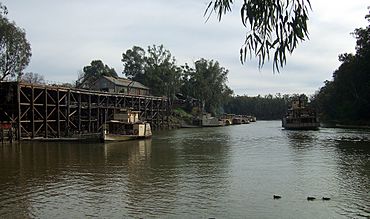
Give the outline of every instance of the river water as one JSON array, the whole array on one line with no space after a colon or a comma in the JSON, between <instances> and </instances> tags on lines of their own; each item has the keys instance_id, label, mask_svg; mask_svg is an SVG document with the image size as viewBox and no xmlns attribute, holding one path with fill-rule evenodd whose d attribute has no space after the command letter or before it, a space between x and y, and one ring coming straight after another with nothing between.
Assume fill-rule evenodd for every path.
<instances>
[{"instance_id":1,"label":"river water","mask_svg":"<svg viewBox=\"0 0 370 219\"><path fill-rule=\"evenodd\" d=\"M253 124L212 128L185 129L156 132L151 140L103 144L39 143L3 144L0 148L0 218L6 218L138 218L370 218L370 130L333 129L322 128L318 131L282 131L280 121L259 121ZM308 196L316 197L315 201L307 201ZM321 197L330 197L330 201L322 201ZM282 199L273 199L273 195L280 195Z\"/></svg>"}]
</instances>

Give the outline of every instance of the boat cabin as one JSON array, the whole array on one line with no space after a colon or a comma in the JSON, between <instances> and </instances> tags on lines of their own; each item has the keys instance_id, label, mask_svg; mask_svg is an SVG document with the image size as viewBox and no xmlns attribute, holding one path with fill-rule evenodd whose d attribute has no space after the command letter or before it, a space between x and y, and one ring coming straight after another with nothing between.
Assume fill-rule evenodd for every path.
<instances>
[{"instance_id":1,"label":"boat cabin","mask_svg":"<svg viewBox=\"0 0 370 219\"><path fill-rule=\"evenodd\" d=\"M116 113L114 113L113 120L108 120L110 121L105 122L102 135L102 141L123 141L135 139L148 138L152 136L151 127L149 123L144 121L139 120L139 115L140 111L123 110Z\"/></svg>"},{"instance_id":2,"label":"boat cabin","mask_svg":"<svg viewBox=\"0 0 370 219\"><path fill-rule=\"evenodd\" d=\"M140 122L139 117L139 115L140 111L122 110L119 111L114 113L113 118L113 120L116 120L122 122L129 123L133 123Z\"/></svg>"}]
</instances>

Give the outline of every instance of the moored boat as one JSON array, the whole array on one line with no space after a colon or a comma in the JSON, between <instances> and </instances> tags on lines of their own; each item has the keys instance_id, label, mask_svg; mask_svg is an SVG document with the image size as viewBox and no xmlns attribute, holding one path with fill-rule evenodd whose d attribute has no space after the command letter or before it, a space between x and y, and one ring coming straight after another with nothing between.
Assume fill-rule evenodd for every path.
<instances>
[{"instance_id":1,"label":"moored boat","mask_svg":"<svg viewBox=\"0 0 370 219\"><path fill-rule=\"evenodd\" d=\"M124 141L137 139L141 139L150 138L152 134L150 123L143 121L138 120L138 112L132 111L128 111L125 113L114 114L115 119L108 121L104 124L103 130L101 136L101 141Z\"/></svg>"},{"instance_id":2,"label":"moored boat","mask_svg":"<svg viewBox=\"0 0 370 219\"><path fill-rule=\"evenodd\" d=\"M124 141L138 139L142 139L149 138L152 136L151 127L149 123L145 122L130 123L126 123L121 121L113 120L106 122L101 138L102 141Z\"/></svg>"},{"instance_id":3,"label":"moored boat","mask_svg":"<svg viewBox=\"0 0 370 219\"><path fill-rule=\"evenodd\" d=\"M212 115L208 113L204 113L206 114L203 114L202 119L202 127L214 127L223 126L223 121L219 119L216 117L210 116Z\"/></svg>"}]
</instances>

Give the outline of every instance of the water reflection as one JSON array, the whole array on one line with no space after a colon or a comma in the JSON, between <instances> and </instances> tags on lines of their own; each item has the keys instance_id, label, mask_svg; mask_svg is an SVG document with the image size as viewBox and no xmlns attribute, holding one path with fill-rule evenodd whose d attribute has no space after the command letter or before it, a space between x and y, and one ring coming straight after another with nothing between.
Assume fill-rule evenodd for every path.
<instances>
[{"instance_id":1,"label":"water reflection","mask_svg":"<svg viewBox=\"0 0 370 219\"><path fill-rule=\"evenodd\" d=\"M358 217L370 217L370 146L370 132L365 130L327 129L323 128L319 131L284 131L283 133L287 140L291 153L290 158L294 163L295 180L299 186L297 192L301 191L319 196L330 196L334 208L338 215L344 215L351 218Z\"/></svg>"},{"instance_id":2,"label":"water reflection","mask_svg":"<svg viewBox=\"0 0 370 219\"><path fill-rule=\"evenodd\" d=\"M180 212L189 214L188 209L195 209L190 213L202 215L208 210L220 211L214 208L217 204L217 198L221 197L227 186L225 173L227 168L227 153L224 153L228 146L225 141L229 138L222 138L226 134L222 130L212 129L194 129L192 130L178 130L167 132L157 133L153 141L156 145L152 148L149 168L142 170L145 175L145 181L137 182L137 180L131 180L129 193L131 202L130 205L132 215L140 215L140 212L145 215L178 215ZM196 210L193 206L197 206Z\"/></svg>"},{"instance_id":3,"label":"water reflection","mask_svg":"<svg viewBox=\"0 0 370 219\"><path fill-rule=\"evenodd\" d=\"M314 146L314 143L313 143L317 138L317 132L315 131L310 131L290 130L284 130L283 132L287 138L290 146L295 149L300 150L306 150L310 147Z\"/></svg>"},{"instance_id":4,"label":"water reflection","mask_svg":"<svg viewBox=\"0 0 370 219\"><path fill-rule=\"evenodd\" d=\"M345 212L349 215L359 217L370 217L370 147L370 142L362 137L364 136L350 136L346 135L340 137L340 139L335 141L335 147L338 155L337 160L338 176L340 176L338 191L339 189L338 196L338 206L338 212Z\"/></svg>"},{"instance_id":5,"label":"water reflection","mask_svg":"<svg viewBox=\"0 0 370 219\"><path fill-rule=\"evenodd\" d=\"M183 208L187 209L197 203L201 212L206 211L210 205L216 206L217 200L224 193L227 184L223 173L227 173L225 165L227 158L225 139L221 133L209 134L208 138L204 138L193 132L184 132L180 131L162 135L152 140L134 141L100 144L43 143L26 143L1 146L0 155L0 215L7 217L14 215L21 217L46 217L55 216L59 217L110 216L144 216L175 215Z\"/></svg>"},{"instance_id":6,"label":"water reflection","mask_svg":"<svg viewBox=\"0 0 370 219\"><path fill-rule=\"evenodd\" d=\"M26 143L0 146L0 215L5 218L14 217L25 218L34 217L83 218L87 217L114 218L130 217L135 218L163 217L190 218L241 218L245 217L258 218L288 218L292 215L302 218L311 218L314 214L324 218L353 217L369 216L370 142L369 132L360 131L325 129L315 132L281 131L279 122L260 122L254 124L205 129L188 129L158 132L150 140L100 144L39 143ZM306 199L307 195L332 197L330 202L319 201L307 203ZM272 196L275 192L284 196L280 201L273 200Z\"/></svg>"},{"instance_id":7,"label":"water reflection","mask_svg":"<svg viewBox=\"0 0 370 219\"><path fill-rule=\"evenodd\" d=\"M1 148L1 169L0 188L1 204L0 214L6 217L19 214L17 209L21 208L24 212L20 216L25 216L29 217L32 213L38 215L39 211L53 211L47 208L49 202L52 202L52 206L62 206L68 209L78 202L78 195L86 192L86 188L81 186L81 182L87 181L89 183L97 185L105 182L105 178L98 174L90 174L90 170L95 169L99 169L100 164L104 162L104 157L99 155L103 155L103 150L100 146L90 145L75 145L55 143L48 143L44 144L34 143L24 143L15 145L3 145ZM62 201L64 199L70 200L67 204Z\"/></svg>"},{"instance_id":8,"label":"water reflection","mask_svg":"<svg viewBox=\"0 0 370 219\"><path fill-rule=\"evenodd\" d=\"M140 163L144 163L149 161L151 156L151 146L152 140L149 139L145 140L134 141L116 142L104 143L104 155L107 163L114 163L118 164L123 162L127 160L134 165L143 165Z\"/></svg>"}]
</instances>

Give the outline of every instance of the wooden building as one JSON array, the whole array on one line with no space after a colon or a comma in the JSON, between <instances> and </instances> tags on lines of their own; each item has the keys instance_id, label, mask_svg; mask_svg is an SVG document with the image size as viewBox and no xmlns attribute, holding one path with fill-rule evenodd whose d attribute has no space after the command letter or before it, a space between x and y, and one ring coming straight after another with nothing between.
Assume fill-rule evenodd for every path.
<instances>
[{"instance_id":1,"label":"wooden building","mask_svg":"<svg viewBox=\"0 0 370 219\"><path fill-rule=\"evenodd\" d=\"M120 93L136 95L150 95L150 89L139 82L133 81L128 79L116 77L102 76L102 77L95 81L91 88L91 89L99 91L103 91L113 93Z\"/></svg>"}]
</instances>

